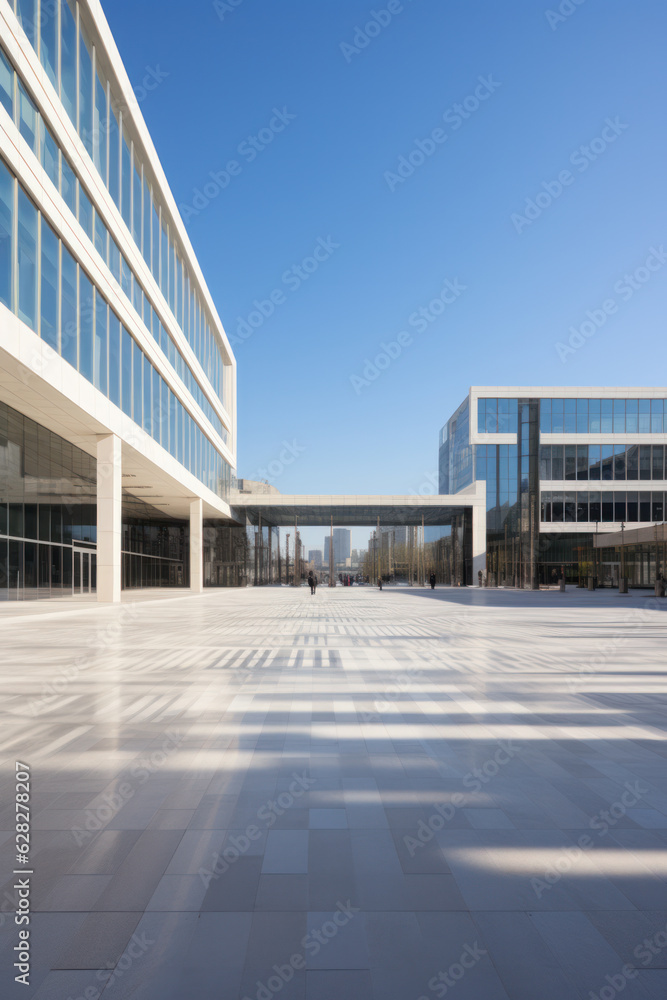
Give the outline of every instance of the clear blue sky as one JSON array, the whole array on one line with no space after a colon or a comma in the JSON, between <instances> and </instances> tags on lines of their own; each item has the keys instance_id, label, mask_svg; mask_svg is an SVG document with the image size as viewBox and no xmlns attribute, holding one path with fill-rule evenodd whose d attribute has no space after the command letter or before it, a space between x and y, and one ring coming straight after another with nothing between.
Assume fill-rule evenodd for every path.
<instances>
[{"instance_id":1,"label":"clear blue sky","mask_svg":"<svg viewBox=\"0 0 667 1000\"><path fill-rule=\"evenodd\" d=\"M251 477L274 461L272 480L282 492L408 493L419 489L437 469L438 430L473 384L665 384L667 261L629 293L616 283L644 263L652 247L667 246L664 110L667 16L664 0L583 0L569 17L549 25L549 0L408 0L358 53L351 50L356 31L388 4L346 0L235 0L236 6L193 0L187 4L106 0L105 9L132 83L140 87L147 67L169 74L140 104L178 205L193 206L194 192L235 159L238 173L188 223L188 231L227 333L234 338L239 322L276 289L283 291L273 314L238 346L238 474ZM350 379L403 330L413 339L378 377L356 393ZM617 309L599 330L561 361L555 347L610 298ZM403 183L385 176L437 127L447 137ZM571 180L529 226L511 218L565 169ZM466 287L422 333L408 319L440 294L445 279ZM282 275L310 255L320 239L339 244L303 283ZM482 76L493 90L465 120L445 112L474 94ZM283 130L253 158L243 140L271 127ZM290 463L280 462L285 440L304 450ZM295 116L283 125L273 109Z\"/></svg>"}]
</instances>

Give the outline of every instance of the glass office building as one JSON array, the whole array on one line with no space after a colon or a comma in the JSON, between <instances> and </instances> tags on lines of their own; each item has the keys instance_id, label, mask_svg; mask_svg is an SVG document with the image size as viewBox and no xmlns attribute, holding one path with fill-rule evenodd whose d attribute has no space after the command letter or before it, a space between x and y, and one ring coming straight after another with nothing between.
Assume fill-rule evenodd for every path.
<instances>
[{"instance_id":1,"label":"glass office building","mask_svg":"<svg viewBox=\"0 0 667 1000\"><path fill-rule=\"evenodd\" d=\"M617 583L621 556L612 548L603 550L602 558L595 557L594 534L618 532L622 528L663 523L665 519L667 424L667 389L625 388L475 387L441 431L439 457L440 493L456 493L475 482L485 482L487 515L487 573L489 582L530 588L557 580L563 571L571 583L595 574L601 584ZM635 575L629 566L630 584L646 585L650 574L645 568Z\"/></svg>"},{"instance_id":2,"label":"glass office building","mask_svg":"<svg viewBox=\"0 0 667 1000\"><path fill-rule=\"evenodd\" d=\"M186 233L121 60L99 5L73 0L0 0L0 513L0 598L97 591L102 600L119 600L121 587L173 585L202 588L202 522L231 524L229 497L236 459L236 363Z\"/></svg>"}]
</instances>

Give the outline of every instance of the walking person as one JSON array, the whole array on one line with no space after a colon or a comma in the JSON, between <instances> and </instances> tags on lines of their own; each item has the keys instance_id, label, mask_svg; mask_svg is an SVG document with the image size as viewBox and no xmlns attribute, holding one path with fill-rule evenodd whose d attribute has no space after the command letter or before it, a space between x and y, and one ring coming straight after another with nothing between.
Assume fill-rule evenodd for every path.
<instances>
[{"instance_id":1,"label":"walking person","mask_svg":"<svg viewBox=\"0 0 667 1000\"><path fill-rule=\"evenodd\" d=\"M317 583L316 578L311 570L308 575L308 582L311 591L311 595L314 595L315 593Z\"/></svg>"},{"instance_id":2,"label":"walking person","mask_svg":"<svg viewBox=\"0 0 667 1000\"><path fill-rule=\"evenodd\" d=\"M436 582L436 577L434 573L433 572L430 576L430 585L432 590L434 590Z\"/></svg>"}]
</instances>

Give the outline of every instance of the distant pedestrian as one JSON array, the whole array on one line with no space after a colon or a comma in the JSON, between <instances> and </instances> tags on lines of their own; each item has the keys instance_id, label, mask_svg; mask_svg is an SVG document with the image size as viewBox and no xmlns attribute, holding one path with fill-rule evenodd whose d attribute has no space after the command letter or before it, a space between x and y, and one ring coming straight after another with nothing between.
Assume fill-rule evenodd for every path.
<instances>
[{"instance_id":1,"label":"distant pedestrian","mask_svg":"<svg viewBox=\"0 0 667 1000\"><path fill-rule=\"evenodd\" d=\"M310 587L311 591L311 595L316 594L317 578L310 570L308 577L308 583Z\"/></svg>"},{"instance_id":2,"label":"distant pedestrian","mask_svg":"<svg viewBox=\"0 0 667 1000\"><path fill-rule=\"evenodd\" d=\"M377 581L378 587L381 592L382 589L382 578L379 576Z\"/></svg>"},{"instance_id":3,"label":"distant pedestrian","mask_svg":"<svg viewBox=\"0 0 667 1000\"><path fill-rule=\"evenodd\" d=\"M436 577L434 573L433 572L430 576L430 585L432 590L434 590L436 582Z\"/></svg>"}]
</instances>

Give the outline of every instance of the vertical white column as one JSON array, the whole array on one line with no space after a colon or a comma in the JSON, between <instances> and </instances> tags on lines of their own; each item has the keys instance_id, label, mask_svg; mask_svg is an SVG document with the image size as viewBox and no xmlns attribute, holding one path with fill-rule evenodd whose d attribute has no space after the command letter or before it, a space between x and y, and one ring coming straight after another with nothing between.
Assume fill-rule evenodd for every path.
<instances>
[{"instance_id":1,"label":"vertical white column","mask_svg":"<svg viewBox=\"0 0 667 1000\"><path fill-rule=\"evenodd\" d=\"M119 603L121 596L122 470L121 439L116 435L110 434L98 439L97 448L97 601Z\"/></svg>"},{"instance_id":2,"label":"vertical white column","mask_svg":"<svg viewBox=\"0 0 667 1000\"><path fill-rule=\"evenodd\" d=\"M481 569L484 578L486 571L486 547L487 543L486 534L486 506L484 501L484 505L474 505L472 508L472 553L473 573L472 586L478 586L478 573Z\"/></svg>"},{"instance_id":3,"label":"vertical white column","mask_svg":"<svg viewBox=\"0 0 667 1000\"><path fill-rule=\"evenodd\" d=\"M190 561L190 592L203 593L203 501L198 497L190 502L190 537L189 541Z\"/></svg>"}]
</instances>

